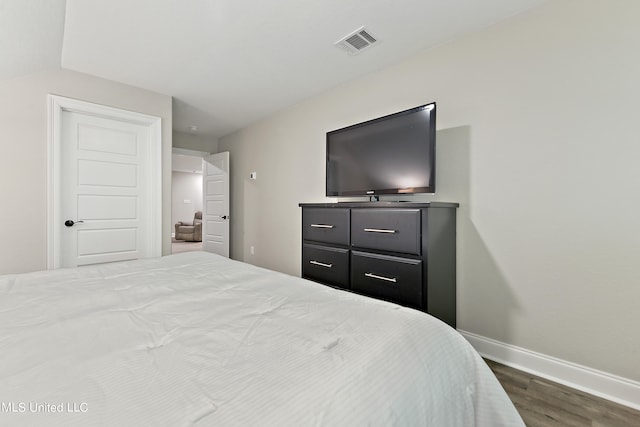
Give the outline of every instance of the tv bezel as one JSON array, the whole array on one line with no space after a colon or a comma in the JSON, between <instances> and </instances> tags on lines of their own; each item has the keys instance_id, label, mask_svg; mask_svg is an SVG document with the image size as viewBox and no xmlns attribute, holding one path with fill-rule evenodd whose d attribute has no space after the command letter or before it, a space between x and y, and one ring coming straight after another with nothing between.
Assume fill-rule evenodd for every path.
<instances>
[{"instance_id":1,"label":"tv bezel","mask_svg":"<svg viewBox=\"0 0 640 427\"><path fill-rule=\"evenodd\" d=\"M436 101L366 121L331 131L326 133L325 183L325 193L326 197L376 196L381 195L427 194L431 194L435 193L436 186L435 177L435 170L436 164L435 160L436 130ZM431 162L431 166L429 180L429 186L406 188L378 189L368 189L358 190L329 192L329 143L330 135L388 120L401 116L410 114L428 109L430 106L429 123L429 141L431 142L428 148Z\"/></svg>"}]
</instances>

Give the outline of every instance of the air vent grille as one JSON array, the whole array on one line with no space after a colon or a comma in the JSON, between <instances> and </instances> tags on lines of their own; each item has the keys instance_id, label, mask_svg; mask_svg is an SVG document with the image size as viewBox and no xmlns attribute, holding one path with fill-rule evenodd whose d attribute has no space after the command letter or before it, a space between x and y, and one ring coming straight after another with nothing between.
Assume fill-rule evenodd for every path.
<instances>
[{"instance_id":1,"label":"air vent grille","mask_svg":"<svg viewBox=\"0 0 640 427\"><path fill-rule=\"evenodd\" d=\"M370 47L374 44L378 42L377 38L372 35L371 32L363 27L361 27L338 41L335 45L345 50L351 54L354 55Z\"/></svg>"},{"instance_id":2,"label":"air vent grille","mask_svg":"<svg viewBox=\"0 0 640 427\"><path fill-rule=\"evenodd\" d=\"M375 43L377 40L366 31L364 30L363 30L358 33L358 34L368 41L371 44Z\"/></svg>"}]
</instances>

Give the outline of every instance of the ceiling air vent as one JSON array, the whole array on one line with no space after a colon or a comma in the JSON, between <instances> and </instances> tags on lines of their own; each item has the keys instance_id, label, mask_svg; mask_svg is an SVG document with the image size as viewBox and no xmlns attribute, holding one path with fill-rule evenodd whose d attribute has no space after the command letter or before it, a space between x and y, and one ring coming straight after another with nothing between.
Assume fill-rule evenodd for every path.
<instances>
[{"instance_id":1,"label":"ceiling air vent","mask_svg":"<svg viewBox=\"0 0 640 427\"><path fill-rule=\"evenodd\" d=\"M378 41L370 32L363 27L361 27L335 43L335 45L345 50L349 53L353 55L357 54L361 52L374 44L376 44Z\"/></svg>"}]
</instances>

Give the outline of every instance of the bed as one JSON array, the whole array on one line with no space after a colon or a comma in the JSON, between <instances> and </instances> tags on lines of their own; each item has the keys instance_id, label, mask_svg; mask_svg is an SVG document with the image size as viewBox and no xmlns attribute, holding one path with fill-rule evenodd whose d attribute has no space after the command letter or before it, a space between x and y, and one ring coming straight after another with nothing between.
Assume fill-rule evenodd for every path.
<instances>
[{"instance_id":1,"label":"bed","mask_svg":"<svg viewBox=\"0 0 640 427\"><path fill-rule=\"evenodd\" d=\"M484 361L454 329L422 312L335 289L204 252L190 252L158 258L0 277L0 425L21 426L465 426L524 426L522 420Z\"/></svg>"}]
</instances>

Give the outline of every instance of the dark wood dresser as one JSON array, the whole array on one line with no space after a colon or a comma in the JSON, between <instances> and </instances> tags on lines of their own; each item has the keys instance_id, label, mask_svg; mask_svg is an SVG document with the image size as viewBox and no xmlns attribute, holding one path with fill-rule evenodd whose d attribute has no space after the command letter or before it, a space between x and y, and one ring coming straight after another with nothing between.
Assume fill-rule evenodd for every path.
<instances>
[{"instance_id":1,"label":"dark wood dresser","mask_svg":"<svg viewBox=\"0 0 640 427\"><path fill-rule=\"evenodd\" d=\"M392 202L343 202L317 204L301 202L302 214L302 277L338 288L394 302L424 311L440 319L455 328L456 324L456 215L457 203L432 202L426 203Z\"/></svg>"}]
</instances>

